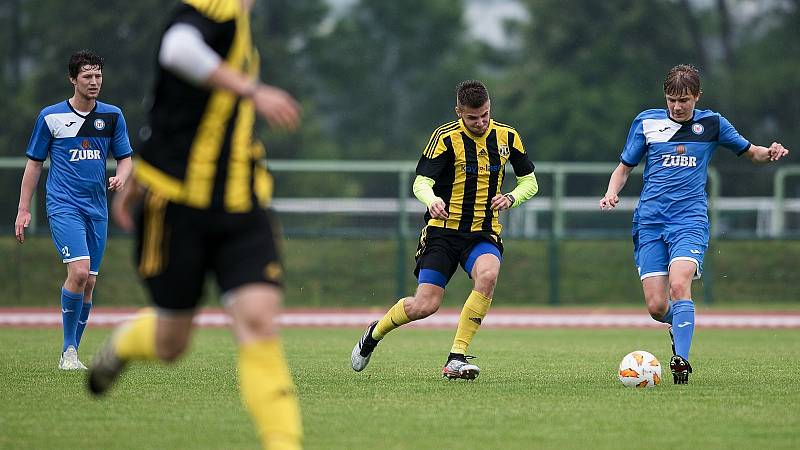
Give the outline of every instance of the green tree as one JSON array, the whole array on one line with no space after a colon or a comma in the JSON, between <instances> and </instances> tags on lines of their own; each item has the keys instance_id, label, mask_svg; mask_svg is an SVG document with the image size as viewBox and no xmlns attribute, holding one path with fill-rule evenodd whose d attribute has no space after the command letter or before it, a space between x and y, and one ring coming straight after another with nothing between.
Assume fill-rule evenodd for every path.
<instances>
[{"instance_id":1,"label":"green tree","mask_svg":"<svg viewBox=\"0 0 800 450\"><path fill-rule=\"evenodd\" d=\"M522 46L512 57L513 65L508 69L506 81L500 95L509 110L510 122L516 124L536 160L556 160L607 161L615 159L621 148L633 117L643 109L661 106L661 78L672 65L681 62L694 62L697 54L691 43L686 24L668 2L655 0L632 2L621 0L570 2L554 0L525 0L531 19L522 29Z\"/></svg>"},{"instance_id":2,"label":"green tree","mask_svg":"<svg viewBox=\"0 0 800 450\"><path fill-rule=\"evenodd\" d=\"M378 0L361 0L335 21L331 31L310 41L310 58L308 63L314 84L313 94L326 133L345 157L363 159L416 159L433 129L441 123L453 118L454 88L460 80L478 77L480 56L466 35L462 14L464 1L442 0L411 0L403 2L389 2Z\"/></svg>"}]
</instances>

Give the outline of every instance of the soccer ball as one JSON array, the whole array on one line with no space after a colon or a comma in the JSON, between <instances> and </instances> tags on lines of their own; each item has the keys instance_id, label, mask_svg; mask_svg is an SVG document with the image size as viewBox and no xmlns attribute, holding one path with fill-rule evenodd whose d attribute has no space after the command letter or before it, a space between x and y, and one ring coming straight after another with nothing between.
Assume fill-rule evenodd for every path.
<instances>
[{"instance_id":1,"label":"soccer ball","mask_svg":"<svg viewBox=\"0 0 800 450\"><path fill-rule=\"evenodd\" d=\"M624 386L641 388L654 386L660 384L661 380L661 365L657 358L649 352L638 350L626 355L622 360L619 367L619 379Z\"/></svg>"}]
</instances>

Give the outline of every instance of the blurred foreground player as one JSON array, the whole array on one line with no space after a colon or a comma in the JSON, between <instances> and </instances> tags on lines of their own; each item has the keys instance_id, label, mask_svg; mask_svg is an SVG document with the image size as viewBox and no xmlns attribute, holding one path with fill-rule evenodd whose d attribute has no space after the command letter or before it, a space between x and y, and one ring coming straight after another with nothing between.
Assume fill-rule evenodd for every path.
<instances>
[{"instance_id":1,"label":"blurred foreground player","mask_svg":"<svg viewBox=\"0 0 800 450\"><path fill-rule=\"evenodd\" d=\"M93 394L105 393L129 361L142 360L174 361L186 350L207 271L214 272L237 341L241 396L253 419L265 449L301 449L301 419L295 389L282 350L276 321L282 301L282 266L278 252L279 228L267 206L271 193L271 180L261 162L265 155L264 147L252 136L256 114L263 117L275 128L294 129L299 123L299 106L288 93L258 81L259 55L252 45L249 16L252 0L185 0L175 9L163 35L158 53L158 71L149 127L132 187L113 203L113 216L124 229L136 229L138 270L149 291L155 307L119 327L91 364L89 387ZM135 222L130 212L135 203L141 210Z\"/></svg>"}]
</instances>

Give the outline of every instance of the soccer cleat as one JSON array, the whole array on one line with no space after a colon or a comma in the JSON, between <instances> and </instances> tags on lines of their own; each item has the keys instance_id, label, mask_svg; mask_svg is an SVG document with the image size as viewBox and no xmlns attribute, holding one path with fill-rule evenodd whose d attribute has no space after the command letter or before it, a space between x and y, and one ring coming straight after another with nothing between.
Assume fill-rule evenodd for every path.
<instances>
[{"instance_id":1,"label":"soccer cleat","mask_svg":"<svg viewBox=\"0 0 800 450\"><path fill-rule=\"evenodd\" d=\"M351 354L351 365L354 371L359 372L363 370L368 364L375 347L379 341L372 338L372 332L375 328L378 322L379 321L374 321L369 325L361 338L354 347Z\"/></svg>"},{"instance_id":2,"label":"soccer cleat","mask_svg":"<svg viewBox=\"0 0 800 450\"><path fill-rule=\"evenodd\" d=\"M82 364L78 360L77 351L74 346L70 346L61 354L59 365L59 369L66 370L77 370L81 369Z\"/></svg>"},{"instance_id":3,"label":"soccer cleat","mask_svg":"<svg viewBox=\"0 0 800 450\"><path fill-rule=\"evenodd\" d=\"M689 374L692 373L692 368L688 361L682 357L678 355L673 355L670 361L670 369L673 375L674 384L687 384Z\"/></svg>"},{"instance_id":4,"label":"soccer cleat","mask_svg":"<svg viewBox=\"0 0 800 450\"><path fill-rule=\"evenodd\" d=\"M125 361L115 355L113 345L113 340L109 339L98 352L93 359L89 372L88 381L88 387L90 392L97 396L104 394L114 383L126 365Z\"/></svg>"},{"instance_id":5,"label":"soccer cleat","mask_svg":"<svg viewBox=\"0 0 800 450\"><path fill-rule=\"evenodd\" d=\"M670 337L672 353L673 353L674 356L676 354L674 341L674 337L672 329L672 328L671 324L668 328L668 332Z\"/></svg>"},{"instance_id":6,"label":"soccer cleat","mask_svg":"<svg viewBox=\"0 0 800 450\"><path fill-rule=\"evenodd\" d=\"M474 380L479 375L480 371L479 367L468 362L467 359L473 359L475 356L466 356L462 355L459 357L454 357L448 360L448 361L442 370L442 377L450 380L457 379L461 379Z\"/></svg>"},{"instance_id":7,"label":"soccer cleat","mask_svg":"<svg viewBox=\"0 0 800 450\"><path fill-rule=\"evenodd\" d=\"M87 366L86 366L79 360L77 360L77 369L82 370L88 370Z\"/></svg>"}]
</instances>

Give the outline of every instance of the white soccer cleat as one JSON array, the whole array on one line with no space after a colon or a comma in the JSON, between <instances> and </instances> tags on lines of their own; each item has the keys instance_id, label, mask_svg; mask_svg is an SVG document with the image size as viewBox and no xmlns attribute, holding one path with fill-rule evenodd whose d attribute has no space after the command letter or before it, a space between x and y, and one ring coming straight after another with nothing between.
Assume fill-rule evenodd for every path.
<instances>
[{"instance_id":1,"label":"white soccer cleat","mask_svg":"<svg viewBox=\"0 0 800 450\"><path fill-rule=\"evenodd\" d=\"M369 325L359 341L355 345L351 353L351 365L354 371L360 372L368 365L373 351L379 341L372 338L371 334L378 322L379 321L374 321Z\"/></svg>"},{"instance_id":2,"label":"white soccer cleat","mask_svg":"<svg viewBox=\"0 0 800 450\"><path fill-rule=\"evenodd\" d=\"M88 370L88 367L83 364L80 360L77 360L78 369L83 370Z\"/></svg>"},{"instance_id":3,"label":"white soccer cleat","mask_svg":"<svg viewBox=\"0 0 800 450\"><path fill-rule=\"evenodd\" d=\"M62 353L59 364L59 369L66 370L80 370L82 365L78 359L77 350L72 346L68 346L66 350Z\"/></svg>"},{"instance_id":4,"label":"white soccer cleat","mask_svg":"<svg viewBox=\"0 0 800 450\"><path fill-rule=\"evenodd\" d=\"M474 380L479 375L480 371L479 367L470 363L465 359L473 357L466 357L463 359L450 359L442 370L442 377L450 380L457 379L461 379Z\"/></svg>"}]
</instances>

